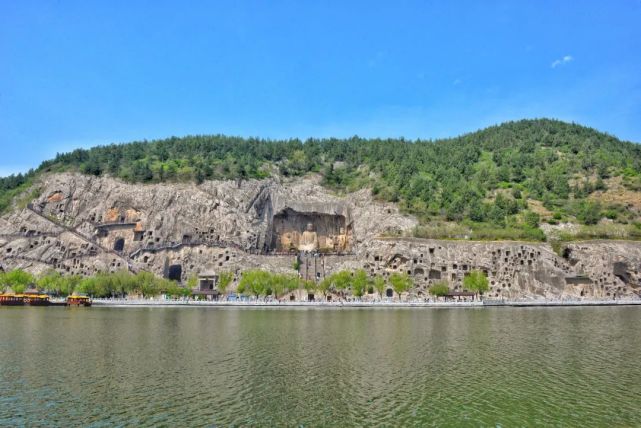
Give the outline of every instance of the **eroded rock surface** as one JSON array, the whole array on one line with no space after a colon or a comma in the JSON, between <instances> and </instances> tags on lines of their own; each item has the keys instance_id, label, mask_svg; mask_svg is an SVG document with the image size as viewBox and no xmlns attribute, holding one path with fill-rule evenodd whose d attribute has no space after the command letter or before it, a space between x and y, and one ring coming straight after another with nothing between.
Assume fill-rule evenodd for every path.
<instances>
[{"instance_id":1,"label":"eroded rock surface","mask_svg":"<svg viewBox=\"0 0 641 428\"><path fill-rule=\"evenodd\" d=\"M410 231L417 223L415 219L401 214L395 205L373 201L369 191L363 190L341 197L332 194L313 177L288 182L275 179L240 181L212 181L201 184L129 184L107 177L96 177L66 173L43 177L41 196L24 209L0 217L0 266L6 270L18 267L38 273L54 268L64 273L89 275L98 271L125 269L146 270L184 280L191 275L208 269L237 272L251 268L293 273L294 262L299 255L296 246L304 227L311 222L322 254L302 256L301 276L316 280L337 270L365 268L370 274L388 276L394 272L406 272L414 278L417 294L425 293L430 284L446 279L452 288L460 288L464 276L472 270L485 270L491 283L490 298L559 297L607 298L639 295L640 289L641 244L631 242L590 242L569 244L559 256L546 244L498 242L439 241L404 238L385 238L381 236Z\"/></svg>"}]
</instances>

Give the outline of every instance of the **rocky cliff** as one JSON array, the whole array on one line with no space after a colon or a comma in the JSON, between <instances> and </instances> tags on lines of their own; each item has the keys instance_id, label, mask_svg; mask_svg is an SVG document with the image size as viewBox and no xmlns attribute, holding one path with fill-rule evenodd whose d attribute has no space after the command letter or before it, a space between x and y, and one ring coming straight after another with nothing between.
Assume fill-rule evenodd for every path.
<instances>
[{"instance_id":1,"label":"rocky cliff","mask_svg":"<svg viewBox=\"0 0 641 428\"><path fill-rule=\"evenodd\" d=\"M632 242L584 242L568 244L558 256L548 244L500 242L441 241L382 237L409 231L417 224L415 219L401 214L395 205L374 201L367 189L340 197L323 188L314 177L292 181L276 179L240 181L207 181L201 184L128 184L112 178L66 173L44 175L38 185L41 195L22 209L16 209L0 218L0 266L5 270L19 267L38 273L54 268L64 273L88 275L100 271L127 269L133 271L144 270L181 280L205 270L234 271L257 267L280 272L292 272L297 253L284 250L285 228L296 234L303 221L315 225L324 251L302 257L301 275L317 279L337 270L363 268L373 275L389 276L392 272L406 272L412 276L416 285L415 293L422 294L434 281L447 280L453 288L459 288L465 275L474 269L486 272L491 284L490 296L512 298L543 296L550 297L618 297L638 295L640 291L641 244Z\"/></svg>"}]
</instances>

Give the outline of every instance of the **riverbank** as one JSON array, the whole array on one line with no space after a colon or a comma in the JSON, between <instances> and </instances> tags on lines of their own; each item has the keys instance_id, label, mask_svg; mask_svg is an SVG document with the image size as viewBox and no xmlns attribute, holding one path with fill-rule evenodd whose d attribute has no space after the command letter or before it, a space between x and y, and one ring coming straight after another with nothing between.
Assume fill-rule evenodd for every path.
<instances>
[{"instance_id":1,"label":"riverbank","mask_svg":"<svg viewBox=\"0 0 641 428\"><path fill-rule=\"evenodd\" d=\"M314 308L427 308L432 307L451 308L488 307L556 307L579 306L624 306L628 305L641 306L641 299L629 300L547 300L515 301L477 301L455 302L436 302L432 301L424 302L419 301L409 302L380 301L372 302L347 301L341 302L318 302L290 301L284 302L255 300L239 301L208 301L186 300L154 299L93 299L94 306L116 307L227 307L250 308L297 308L301 307Z\"/></svg>"}]
</instances>

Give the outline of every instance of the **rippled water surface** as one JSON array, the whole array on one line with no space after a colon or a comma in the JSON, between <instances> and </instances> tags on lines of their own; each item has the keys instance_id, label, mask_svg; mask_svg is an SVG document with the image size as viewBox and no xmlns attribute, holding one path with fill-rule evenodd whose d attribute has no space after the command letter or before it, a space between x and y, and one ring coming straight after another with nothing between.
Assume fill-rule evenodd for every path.
<instances>
[{"instance_id":1,"label":"rippled water surface","mask_svg":"<svg viewBox=\"0 0 641 428\"><path fill-rule=\"evenodd\" d=\"M426 426L433 425L641 426L641 307L442 309L300 309L108 308L0 308L0 425L112 426L117 425L219 426L240 425L281 426Z\"/></svg>"}]
</instances>

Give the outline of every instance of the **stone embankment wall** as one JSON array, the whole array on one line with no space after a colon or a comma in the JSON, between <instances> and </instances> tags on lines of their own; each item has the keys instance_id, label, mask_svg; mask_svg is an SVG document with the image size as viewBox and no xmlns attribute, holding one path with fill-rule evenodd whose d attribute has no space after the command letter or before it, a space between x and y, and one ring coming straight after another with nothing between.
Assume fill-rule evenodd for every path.
<instances>
[{"instance_id":1,"label":"stone embankment wall","mask_svg":"<svg viewBox=\"0 0 641 428\"><path fill-rule=\"evenodd\" d=\"M275 254L270 248L273 215L287 209L306 210L325 215L342 215L351 226L350 248L347 253L320 256L306 272L310 277L329 274L344 269L364 269L372 275L390 276L393 272L408 272L416 284L415 294L423 294L436 281L447 281L452 288L460 288L465 275L474 269L486 272L491 283L490 296L494 298L549 297L574 297L599 298L628 297L640 294L641 244L630 242L590 242L569 244L559 256L546 244L498 242L439 241L416 239L382 239L381 235L412 230L417 220L401 214L396 206L375 201L366 189L341 197L331 194L313 178L285 182L280 180L212 181L201 184L169 184L135 185L104 177L99 178L75 174L52 174L43 178L41 196L24 209L14 211L0 218L0 267L6 270L19 267L38 273L54 268L64 273L88 275L100 271L127 269L132 271L149 270L159 275L177 275L183 280L204 270L240 272L245 269L258 268L292 274L296 254Z\"/></svg>"}]
</instances>

